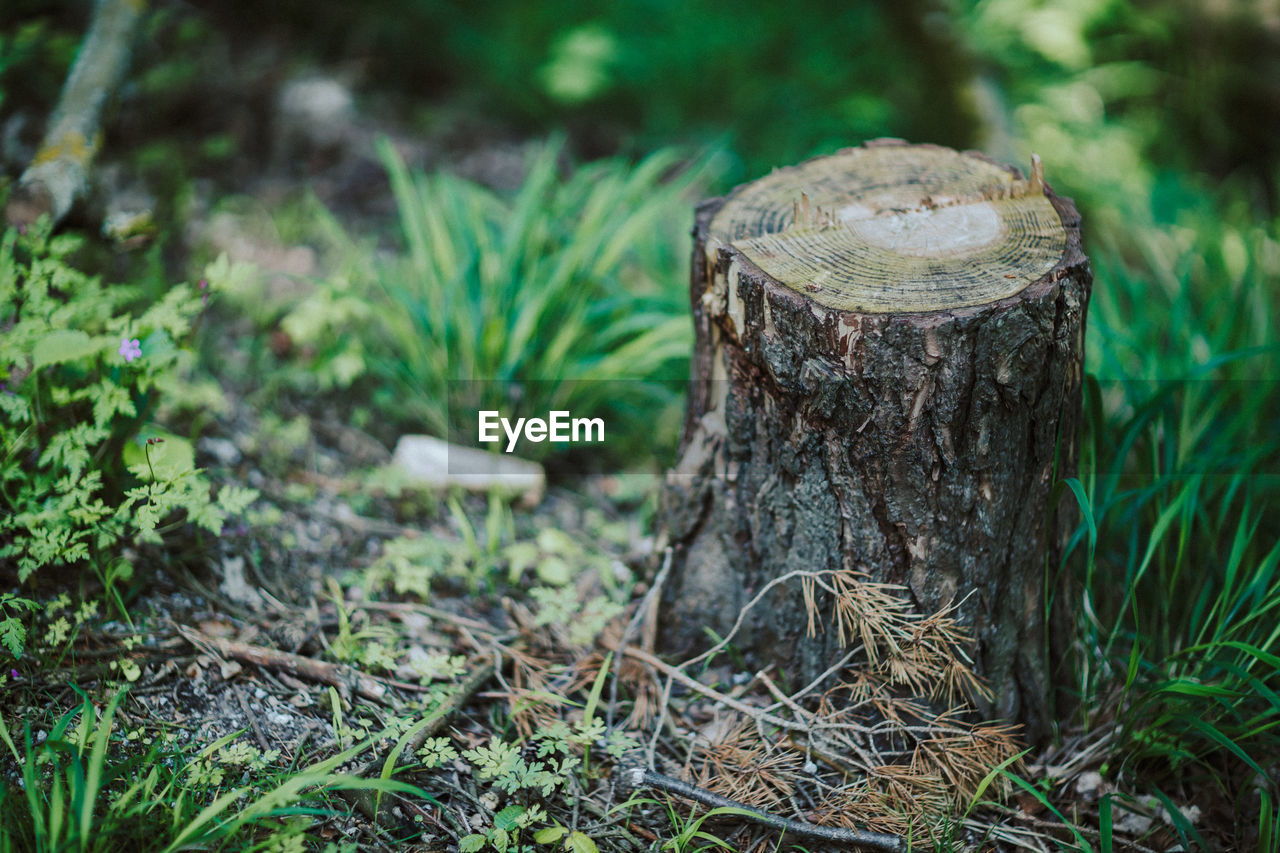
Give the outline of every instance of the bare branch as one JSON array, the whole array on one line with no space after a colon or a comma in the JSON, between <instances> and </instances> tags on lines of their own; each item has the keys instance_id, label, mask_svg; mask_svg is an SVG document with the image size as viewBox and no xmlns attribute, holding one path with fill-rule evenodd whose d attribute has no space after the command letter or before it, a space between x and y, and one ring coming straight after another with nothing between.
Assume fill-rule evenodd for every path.
<instances>
[{"instance_id":1,"label":"bare branch","mask_svg":"<svg viewBox=\"0 0 1280 853\"><path fill-rule=\"evenodd\" d=\"M822 826L785 818L729 799L684 781L638 767L624 770L627 784L632 788L645 786L665 791L712 808L731 809L737 811L737 816L775 828L789 834L885 853L905 853L910 849L907 840L897 835L848 829L841 827Z\"/></svg>"},{"instance_id":2,"label":"bare branch","mask_svg":"<svg viewBox=\"0 0 1280 853\"><path fill-rule=\"evenodd\" d=\"M5 213L8 223L15 226L30 225L46 213L55 223L63 218L86 188L90 166L101 142L100 119L104 104L123 78L129 62L133 35L146 7L146 0L99 0L87 35L80 49L48 125L42 144L10 195Z\"/></svg>"}]
</instances>

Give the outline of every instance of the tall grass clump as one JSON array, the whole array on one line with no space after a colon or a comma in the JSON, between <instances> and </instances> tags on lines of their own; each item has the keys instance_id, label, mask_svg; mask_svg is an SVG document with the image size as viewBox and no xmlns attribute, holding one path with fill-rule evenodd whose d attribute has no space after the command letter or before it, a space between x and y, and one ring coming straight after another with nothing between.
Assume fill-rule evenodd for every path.
<instances>
[{"instance_id":1,"label":"tall grass clump","mask_svg":"<svg viewBox=\"0 0 1280 853\"><path fill-rule=\"evenodd\" d=\"M198 849L304 849L304 835L315 817L333 814L317 798L335 790L367 790L430 797L419 788L389 779L363 779L335 773L336 769L370 748L387 731L306 767L273 768L264 757L246 769L243 757L231 759L229 746L239 733L233 733L194 750L143 747L136 737L119 731L117 714L124 692L111 697L99 713L89 696L51 722L47 731L34 732L30 720L13 735L6 719L0 727L0 853L11 851L154 851L158 853Z\"/></svg>"},{"instance_id":2,"label":"tall grass clump","mask_svg":"<svg viewBox=\"0 0 1280 853\"><path fill-rule=\"evenodd\" d=\"M1280 741L1280 525L1280 346L1274 341L1274 307L1280 300L1280 247L1275 226L1230 216L1230 203L1189 207L1170 224L1141 226L1100 244L1087 355L1095 373L1086 384L1087 425L1079 479L1069 483L1086 517L1075 540L1084 556L1082 649L1079 685L1094 731L1114 738L1112 770L1157 791L1212 782L1236 808L1238 840L1261 838L1276 796Z\"/></svg>"},{"instance_id":3,"label":"tall grass clump","mask_svg":"<svg viewBox=\"0 0 1280 853\"><path fill-rule=\"evenodd\" d=\"M692 338L685 284L693 192L706 166L685 167L673 151L658 151L634 166L618 159L591 163L563 174L560 145L551 142L529 155L524 185L508 198L453 175L409 170L389 144L381 148L398 207L403 254L379 267L373 299L380 333L370 344L369 370L378 384L377 409L401 424L470 443L476 440L478 410L499 410L507 418L544 416L551 410L568 410L575 417L604 417L607 441L616 450L635 445L652 454L655 438L674 438ZM544 445L523 445L525 452L538 453Z\"/></svg>"}]
</instances>

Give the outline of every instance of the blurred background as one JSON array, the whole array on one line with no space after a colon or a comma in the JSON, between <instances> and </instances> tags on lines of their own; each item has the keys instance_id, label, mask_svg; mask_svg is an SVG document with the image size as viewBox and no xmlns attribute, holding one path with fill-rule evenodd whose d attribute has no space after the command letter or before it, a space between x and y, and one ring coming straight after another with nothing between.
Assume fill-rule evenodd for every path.
<instances>
[{"instance_id":1,"label":"blurred background","mask_svg":"<svg viewBox=\"0 0 1280 853\"><path fill-rule=\"evenodd\" d=\"M770 168L885 134L986 152L1024 163L1034 148L1066 190L1091 205L1167 211L1180 193L1234 183L1250 202L1273 203L1276 155L1280 148L1280 5L1270 1L908 0L893 3L625 0L607 3L566 2L375 0L355 6L286 1L158 2L137 48L133 72L107 140L109 145L151 148L184 137L202 143L180 160L210 170L264 157L280 86L310 72L335 78L369 111L436 141L475 146L497 139L524 139L564 130L576 155L587 159L674 144L722 149L734 158L720 184L751 178ZM53 102L92 8L87 0L52 3L11 0L0 11L6 159L15 160Z\"/></svg>"}]
</instances>

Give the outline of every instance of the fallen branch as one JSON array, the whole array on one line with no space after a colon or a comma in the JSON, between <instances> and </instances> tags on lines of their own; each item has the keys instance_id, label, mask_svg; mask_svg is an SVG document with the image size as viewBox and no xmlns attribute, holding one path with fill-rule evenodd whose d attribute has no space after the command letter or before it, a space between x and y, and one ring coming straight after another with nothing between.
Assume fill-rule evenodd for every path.
<instances>
[{"instance_id":1,"label":"fallen branch","mask_svg":"<svg viewBox=\"0 0 1280 853\"><path fill-rule=\"evenodd\" d=\"M332 663L259 646L209 636L189 627L175 624L176 630L193 645L202 650L221 657L287 673L295 677L328 684L337 688L342 692L353 691L361 697L386 704L391 702L390 687L423 693L428 688L419 685L371 676L345 664Z\"/></svg>"},{"instance_id":2,"label":"fallen branch","mask_svg":"<svg viewBox=\"0 0 1280 853\"><path fill-rule=\"evenodd\" d=\"M761 601L771 589L797 577L805 579L815 580L823 575L837 574L834 570L811 571L803 570L795 570L773 579L763 586L741 609L736 620L727 634L713 646L700 654L683 662L678 666L681 670L712 657L728 646L742 626L749 611Z\"/></svg>"},{"instance_id":3,"label":"fallen branch","mask_svg":"<svg viewBox=\"0 0 1280 853\"><path fill-rule=\"evenodd\" d=\"M782 817L727 798L692 784L639 767L632 767L623 771L626 783L633 789L646 786L667 792L712 808L733 809L739 817L775 828L792 835L885 853L909 853L910 848L907 840L897 835L818 825Z\"/></svg>"},{"instance_id":4,"label":"fallen branch","mask_svg":"<svg viewBox=\"0 0 1280 853\"><path fill-rule=\"evenodd\" d=\"M812 732L814 727L785 719L758 709L703 684L679 669L640 649L631 647L622 647L622 654L636 659L656 669L673 680L678 682L712 700L753 718L759 722L764 722L786 730L807 733Z\"/></svg>"},{"instance_id":5,"label":"fallen branch","mask_svg":"<svg viewBox=\"0 0 1280 853\"><path fill-rule=\"evenodd\" d=\"M236 683L233 687L232 691L242 711L250 723L255 737L262 751L266 752L271 748L270 743L263 731L257 715L253 714L248 702L240 685Z\"/></svg>"},{"instance_id":6,"label":"fallen branch","mask_svg":"<svg viewBox=\"0 0 1280 853\"><path fill-rule=\"evenodd\" d=\"M99 126L103 105L122 80L129 61L132 38L146 6L145 0L98 0L89 29L70 72L37 153L10 194L5 213L8 223L15 226L29 225L47 214L55 224L68 212L77 197L84 193L92 160L100 146L101 134Z\"/></svg>"},{"instance_id":7,"label":"fallen branch","mask_svg":"<svg viewBox=\"0 0 1280 853\"><path fill-rule=\"evenodd\" d=\"M651 626L656 626L657 606L663 585L670 569L673 551L669 546L665 551L662 566L655 579L626 628L615 651L606 723L609 728L613 728L617 699L618 683L621 671L622 660L629 643L639 631L644 630L645 651L652 651L652 637Z\"/></svg>"},{"instance_id":8,"label":"fallen branch","mask_svg":"<svg viewBox=\"0 0 1280 853\"><path fill-rule=\"evenodd\" d=\"M455 627L464 628L493 637L499 636L499 633L491 623L473 619L438 608L418 602L395 602L360 601L347 603L354 609L388 612L400 615L408 614L428 616L433 619L449 622Z\"/></svg>"}]
</instances>

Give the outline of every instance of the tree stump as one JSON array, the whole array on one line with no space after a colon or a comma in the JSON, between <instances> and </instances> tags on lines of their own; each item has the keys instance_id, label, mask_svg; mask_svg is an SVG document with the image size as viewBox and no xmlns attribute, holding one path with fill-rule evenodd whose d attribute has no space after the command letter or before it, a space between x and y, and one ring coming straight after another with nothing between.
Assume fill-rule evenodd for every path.
<instances>
[{"instance_id":1,"label":"tree stump","mask_svg":"<svg viewBox=\"0 0 1280 853\"><path fill-rule=\"evenodd\" d=\"M1049 662L1072 625L1065 599L1052 602L1063 629L1051 633L1047 611L1072 518L1051 506L1055 483L1074 473L1086 311L1091 279L1073 203L1046 188L1036 159L1030 178L977 154L884 139L781 170L698 207L690 293L697 337L686 419L677 466L668 474L662 521L676 558L664 590L663 635L669 651L686 652L707 643L706 627L724 637L750 599L770 581L795 571L851 570L875 582L898 584L923 616L956 604L954 615L973 639L972 662L995 696L981 711L1025 724L1031 738L1042 736L1051 720ZM775 662L797 687L822 674L838 656L835 630L809 633L800 582L780 584L747 613L733 642L756 666Z\"/></svg>"}]
</instances>

